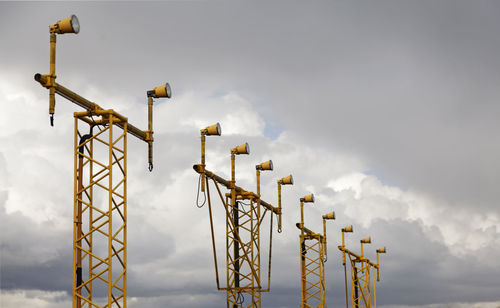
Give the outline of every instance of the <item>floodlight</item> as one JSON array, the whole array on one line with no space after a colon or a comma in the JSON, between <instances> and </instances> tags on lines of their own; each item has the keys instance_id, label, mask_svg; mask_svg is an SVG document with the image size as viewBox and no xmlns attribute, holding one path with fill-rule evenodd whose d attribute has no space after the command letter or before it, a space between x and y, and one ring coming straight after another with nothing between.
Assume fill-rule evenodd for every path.
<instances>
[{"instance_id":1,"label":"floodlight","mask_svg":"<svg viewBox=\"0 0 500 308\"><path fill-rule=\"evenodd\" d=\"M354 226L350 225L342 229L342 232L353 232L353 227Z\"/></svg>"},{"instance_id":2,"label":"floodlight","mask_svg":"<svg viewBox=\"0 0 500 308\"><path fill-rule=\"evenodd\" d=\"M240 145L232 149L231 148L231 153L234 154L238 155L243 154L249 154L250 152L249 146L248 143L247 143Z\"/></svg>"},{"instance_id":3,"label":"floodlight","mask_svg":"<svg viewBox=\"0 0 500 308\"><path fill-rule=\"evenodd\" d=\"M281 178L282 179L278 180L278 183L282 185L293 185L293 179L292 175L289 175L289 176Z\"/></svg>"},{"instance_id":4,"label":"floodlight","mask_svg":"<svg viewBox=\"0 0 500 308\"><path fill-rule=\"evenodd\" d=\"M360 242L364 244L368 244L371 243L371 238L369 237L362 239Z\"/></svg>"},{"instance_id":5,"label":"floodlight","mask_svg":"<svg viewBox=\"0 0 500 308\"><path fill-rule=\"evenodd\" d=\"M386 253L386 247L382 247L382 248L376 250L377 253Z\"/></svg>"},{"instance_id":6,"label":"floodlight","mask_svg":"<svg viewBox=\"0 0 500 308\"><path fill-rule=\"evenodd\" d=\"M150 97L158 98L162 97L171 98L171 89L169 84L167 82L166 84L156 87L152 90L147 91L147 96Z\"/></svg>"},{"instance_id":7,"label":"floodlight","mask_svg":"<svg viewBox=\"0 0 500 308\"><path fill-rule=\"evenodd\" d=\"M327 219L330 220L335 219L335 212L332 211L332 212L326 214L322 216L323 219Z\"/></svg>"},{"instance_id":8,"label":"floodlight","mask_svg":"<svg viewBox=\"0 0 500 308\"><path fill-rule=\"evenodd\" d=\"M258 165L256 165L256 169L259 170L273 170L273 165L272 160L270 160L265 162L264 162Z\"/></svg>"},{"instance_id":9,"label":"floodlight","mask_svg":"<svg viewBox=\"0 0 500 308\"><path fill-rule=\"evenodd\" d=\"M314 195L312 194L305 196L300 199L301 202L309 203L313 203L314 201Z\"/></svg>"},{"instance_id":10,"label":"floodlight","mask_svg":"<svg viewBox=\"0 0 500 308\"><path fill-rule=\"evenodd\" d=\"M204 129L201 130L201 133L205 135L211 136L213 135L220 136L221 134L221 128L219 123L217 122L216 124L209 126Z\"/></svg>"},{"instance_id":11,"label":"floodlight","mask_svg":"<svg viewBox=\"0 0 500 308\"><path fill-rule=\"evenodd\" d=\"M55 33L59 34L70 33L78 34L80 29L80 27L78 19L75 15L71 15L71 16L65 19L59 21L55 24L50 26L49 29L51 33Z\"/></svg>"}]
</instances>

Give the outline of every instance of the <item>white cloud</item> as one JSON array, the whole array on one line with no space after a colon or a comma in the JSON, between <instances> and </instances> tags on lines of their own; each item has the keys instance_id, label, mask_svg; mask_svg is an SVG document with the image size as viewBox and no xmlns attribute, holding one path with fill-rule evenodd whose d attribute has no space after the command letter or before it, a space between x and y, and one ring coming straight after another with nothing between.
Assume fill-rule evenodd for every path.
<instances>
[{"instance_id":1,"label":"white cloud","mask_svg":"<svg viewBox=\"0 0 500 308\"><path fill-rule=\"evenodd\" d=\"M331 181L326 185L335 191L336 195L329 199L335 204L346 207L345 214L354 221L358 221L368 228L374 219L392 220L397 218L410 221L419 221L428 229L428 238L442 240L456 255L463 255L479 249L493 242L498 236L497 232L500 228L500 218L494 214L485 217L484 213L471 212L461 209L453 209L453 205L443 200L438 200L421 192L417 192L411 189L405 190L393 186L385 185L374 176L361 173L352 173ZM435 234L437 229L439 233Z\"/></svg>"}]
</instances>

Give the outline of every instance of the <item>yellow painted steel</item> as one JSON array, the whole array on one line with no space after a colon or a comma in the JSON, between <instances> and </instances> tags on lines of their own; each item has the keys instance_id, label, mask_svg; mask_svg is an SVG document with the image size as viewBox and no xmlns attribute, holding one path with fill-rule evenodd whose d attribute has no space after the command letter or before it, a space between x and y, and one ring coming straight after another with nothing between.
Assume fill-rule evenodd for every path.
<instances>
[{"instance_id":1,"label":"yellow painted steel","mask_svg":"<svg viewBox=\"0 0 500 308\"><path fill-rule=\"evenodd\" d=\"M310 203L314 202L314 196L311 194L300 199L301 222L295 225L301 232L299 236L300 244L301 289L301 308L306 308L313 307L322 308L326 307L325 263L327 259L327 247L326 220L336 219L334 212L323 215L323 235L314 232L304 226L304 218L303 207L304 203Z\"/></svg>"},{"instance_id":2,"label":"yellow painted steel","mask_svg":"<svg viewBox=\"0 0 500 308\"><path fill-rule=\"evenodd\" d=\"M64 19L57 22L56 24L49 26L49 29L50 33L64 34L65 33L73 33L75 34L79 33L80 28L78 19L75 15L71 15L70 17Z\"/></svg>"},{"instance_id":3,"label":"yellow painted steel","mask_svg":"<svg viewBox=\"0 0 500 308\"><path fill-rule=\"evenodd\" d=\"M386 253L386 248L384 247L377 250L377 264L371 262L368 258L364 257L363 244L367 244L371 243L371 238L369 237L360 240L360 249L361 253L359 255L346 248L345 244L344 233L353 231L352 226L348 226L342 229L342 245L338 247L343 255L343 262L345 273L346 273L346 254L349 258L350 268L350 280L351 304L353 308L371 308L372 306L376 307L376 299L375 276L372 271L377 270L377 282L379 279L379 272L380 268L379 261L379 253ZM347 275L345 276L346 296L346 307L349 307L347 284Z\"/></svg>"},{"instance_id":4,"label":"yellow painted steel","mask_svg":"<svg viewBox=\"0 0 500 308\"><path fill-rule=\"evenodd\" d=\"M284 185L293 185L293 179L292 175L289 175L289 176L281 178L281 179L277 181L278 191L278 233L282 233L282 217L281 212L282 214L281 194L281 186Z\"/></svg>"},{"instance_id":5,"label":"yellow painted steel","mask_svg":"<svg viewBox=\"0 0 500 308\"><path fill-rule=\"evenodd\" d=\"M126 307L127 263L127 132L127 122L117 116L113 110L107 110L96 112L75 112L75 179L74 220L73 259L73 307ZM123 129L115 127L116 122L122 122ZM100 128L97 133L92 132Z\"/></svg>"},{"instance_id":6,"label":"yellow painted steel","mask_svg":"<svg viewBox=\"0 0 500 308\"><path fill-rule=\"evenodd\" d=\"M127 139L128 133L148 143L150 168L152 168L152 98L148 96L148 131L143 131L128 123L128 119L111 109L107 110L55 82L55 62L56 34L79 33L79 25L77 17L73 15L49 27L50 31L50 73L46 75L36 74L34 79L49 90L49 111L52 126L55 107L55 97L56 93L85 109L87 111L74 113L75 122L74 139L74 203L72 308L90 307L115 307L126 308L127 286ZM167 84L160 88L157 97L170 96L170 88Z\"/></svg>"},{"instance_id":7,"label":"yellow painted steel","mask_svg":"<svg viewBox=\"0 0 500 308\"><path fill-rule=\"evenodd\" d=\"M272 170L272 162L268 161L256 166L257 193L246 190L236 185L235 164L235 155L249 154L249 148L247 143L231 149L231 180L227 180L206 169L205 160L205 135L220 135L220 126L216 124L201 130L201 164L192 166L199 175L205 184L200 189L205 192L209 213L213 254L217 288L226 291L227 303L227 308L244 307L261 307L261 293L270 291L271 272L273 217L275 213L281 222L281 206L276 207L261 199L260 182L260 170ZM225 236L226 244L225 250L226 258L226 286L222 288L220 284L215 239L214 225L212 211L212 204L209 182L212 182L224 208L226 228ZM261 228L265 217L268 212L270 217L269 251L267 288L262 284L261 257ZM224 194L220 186L224 186L230 192ZM278 202L281 205L280 194Z\"/></svg>"}]
</instances>

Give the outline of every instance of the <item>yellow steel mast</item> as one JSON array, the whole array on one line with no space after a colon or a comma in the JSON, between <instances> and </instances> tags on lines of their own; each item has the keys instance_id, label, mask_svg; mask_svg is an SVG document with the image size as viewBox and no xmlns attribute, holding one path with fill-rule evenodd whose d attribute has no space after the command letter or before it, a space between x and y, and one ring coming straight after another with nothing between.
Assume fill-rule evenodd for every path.
<instances>
[{"instance_id":1,"label":"yellow steel mast","mask_svg":"<svg viewBox=\"0 0 500 308\"><path fill-rule=\"evenodd\" d=\"M380 267L379 262L379 253L386 253L386 248L384 247L377 250L377 264L374 263L364 256L363 248L363 244L371 244L371 238L369 237L360 240L361 250L361 254L356 254L345 247L344 233L353 231L352 225L342 229L342 245L338 247L343 255L343 262L345 274L346 274L345 279L346 307L349 308L346 267L346 253L349 258L351 276L350 279L351 304L353 308L371 308L373 303L376 308L376 299L375 276L372 276L374 270L377 270L377 282L379 279L379 271Z\"/></svg>"},{"instance_id":2,"label":"yellow steel mast","mask_svg":"<svg viewBox=\"0 0 500 308\"><path fill-rule=\"evenodd\" d=\"M152 171L152 145L153 141L152 114L153 97L171 97L170 85L165 84L147 92L148 100L148 130L143 131L128 123L128 119L111 109L105 109L55 82L55 64L56 34L78 33L80 28L77 17L73 15L50 26L50 73L46 75L36 74L35 79L44 87L49 89L49 106L50 122L53 127L56 93L85 109L87 111L74 113L75 122L74 139L74 178L73 269L72 308L91 307L126 307L127 259L127 132L148 143L149 155L149 170Z\"/></svg>"},{"instance_id":3,"label":"yellow steel mast","mask_svg":"<svg viewBox=\"0 0 500 308\"><path fill-rule=\"evenodd\" d=\"M257 193L246 190L236 185L235 164L236 155L249 154L249 147L246 143L231 149L231 180L227 180L206 169L205 160L205 146L206 136L218 136L222 133L218 123L201 130L201 164L193 166L194 170L200 174L201 190L206 196L208 203L213 253L215 268L217 289L226 291L228 308L243 307L261 307L261 293L270 291L272 236L273 213L278 216L278 232L281 232L281 185L290 185L294 183L291 175L278 181L278 208L261 199L260 190L260 172L273 169L272 161L267 161L256 166ZM226 287L220 287L212 209L212 203L210 195L209 180L212 180L225 211L226 233ZM265 217L268 212L270 217L270 233L268 275L268 284L265 288L262 283L261 270L261 263L260 230ZM219 184L228 189L230 193L222 194Z\"/></svg>"},{"instance_id":4,"label":"yellow steel mast","mask_svg":"<svg viewBox=\"0 0 500 308\"><path fill-rule=\"evenodd\" d=\"M331 220L335 219L335 213L333 212L323 215L323 234L313 232L304 226L304 218L303 207L304 203L314 203L314 195L312 194L300 198L300 206L301 222L296 224L297 227L301 232L299 236L300 242L301 287L301 308L306 308L313 307L322 308L326 307L326 292L324 264L327 259L327 247L326 224L326 220Z\"/></svg>"}]
</instances>

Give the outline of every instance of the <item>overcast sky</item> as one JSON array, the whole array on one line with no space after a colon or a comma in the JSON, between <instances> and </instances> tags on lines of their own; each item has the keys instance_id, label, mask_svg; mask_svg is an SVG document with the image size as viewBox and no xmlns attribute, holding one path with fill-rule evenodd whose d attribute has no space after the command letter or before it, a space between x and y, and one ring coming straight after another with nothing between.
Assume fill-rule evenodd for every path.
<instances>
[{"instance_id":1,"label":"overcast sky","mask_svg":"<svg viewBox=\"0 0 500 308\"><path fill-rule=\"evenodd\" d=\"M358 252L360 238L371 236L373 243L365 249L368 258L375 258L375 249L387 245L388 254L381 257L381 279L376 288L379 307L498 307L500 303L500 135L500 36L499 1L393 1L269 1L73 2L0 2L0 173L1 307L69 307L71 300L73 169L73 112L82 110L61 97L56 97L55 127L49 127L48 91L32 80L35 73L49 73L49 25L74 13L81 23L81 33L57 36L57 82L104 107L115 109L143 130L147 125L146 91L162 83L171 83L173 99L155 102L155 170L147 172L147 146L141 141L129 137L128 210L128 307L223 307L226 293L216 291L209 233L208 210L195 207L198 176L191 167L199 161L199 129L218 121L224 136L207 138L207 168L227 178L230 173L230 148L248 141L252 155L237 158L237 184L253 190L256 164L272 158L276 170L262 175L263 198L276 205L276 179L292 173L296 184L283 188L283 233L273 235L273 272L271 293L262 294L263 307L296 307L300 300L298 231L294 225L300 219L299 197L314 192L317 203L305 208L306 226L321 231L321 215L334 209L338 219L328 224L329 256L326 268L328 307L343 307L343 270L338 249L341 227L352 223L356 232L348 235L348 247ZM223 250L224 234L218 233L218 244ZM219 211L214 219L221 225L224 218Z\"/></svg>"}]
</instances>

